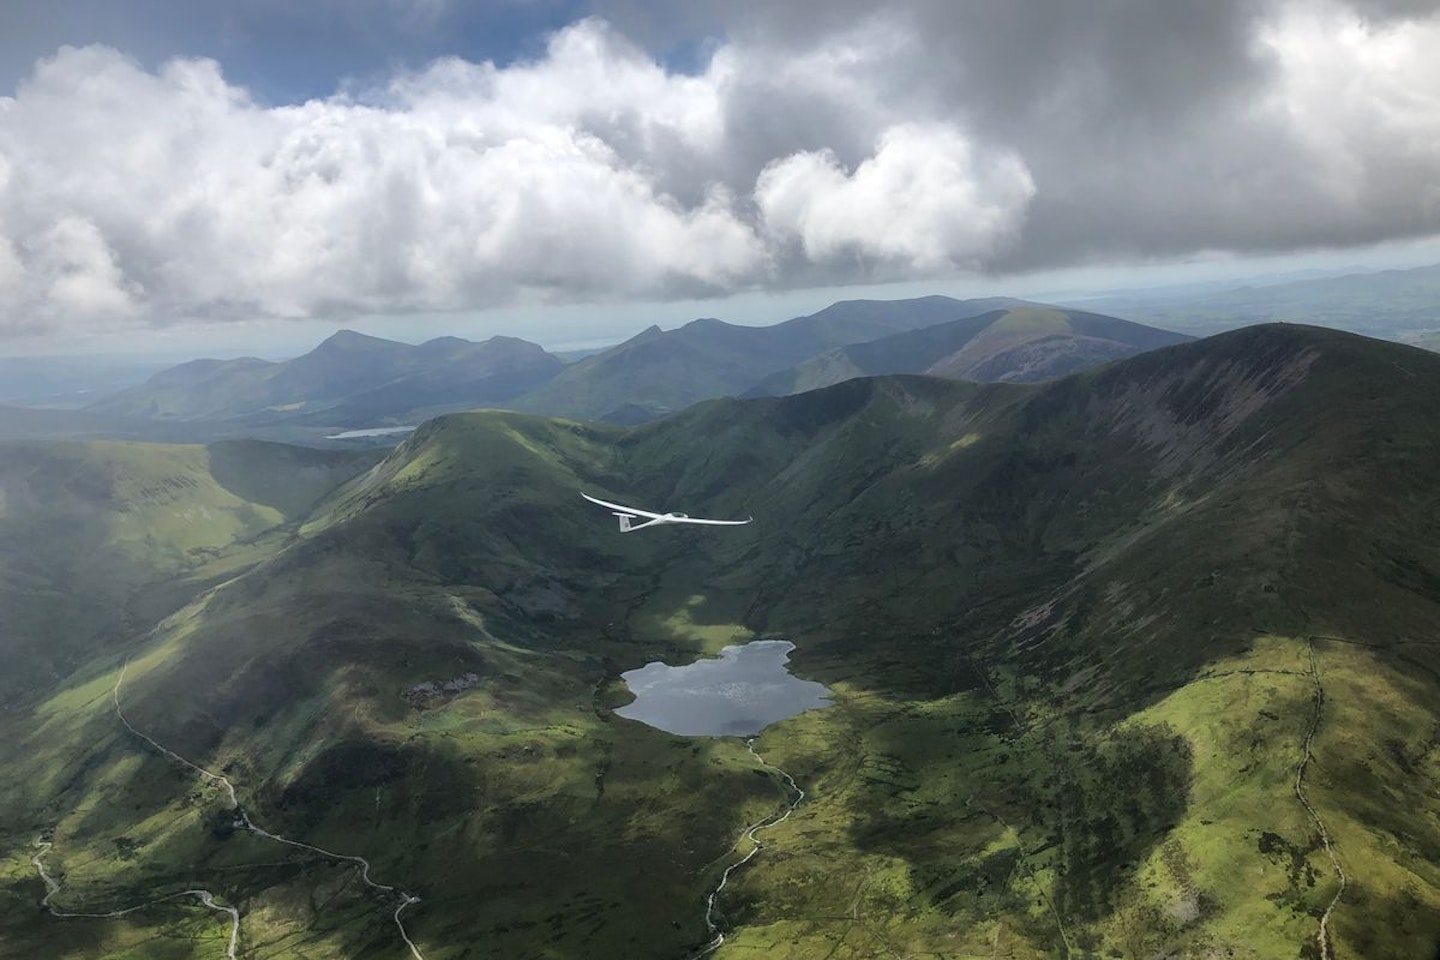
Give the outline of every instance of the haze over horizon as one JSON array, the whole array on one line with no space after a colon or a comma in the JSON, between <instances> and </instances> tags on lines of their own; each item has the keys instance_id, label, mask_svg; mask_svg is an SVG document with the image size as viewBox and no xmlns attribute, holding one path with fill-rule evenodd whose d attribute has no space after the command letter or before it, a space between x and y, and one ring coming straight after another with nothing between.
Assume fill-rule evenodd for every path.
<instances>
[{"instance_id":1,"label":"haze over horizon","mask_svg":"<svg viewBox=\"0 0 1440 960\"><path fill-rule=\"evenodd\" d=\"M401 340L511 333L561 350L709 315L740 323L771 323L853 297L1022 295L1139 286L1310 268L1411 266L1440 259L1440 67L1424 52L1440 46L1440 10L1427 3L1235 0L1178 11L1132 2L1103 13L1028 0L996 11L909 0L874 10L852 3L696 3L679 10L641 0L465 4L444 0L318 1L299 10L268 0L196 7L167 0L11 5L0 14L0 352L296 353L340 325Z\"/></svg>"}]
</instances>

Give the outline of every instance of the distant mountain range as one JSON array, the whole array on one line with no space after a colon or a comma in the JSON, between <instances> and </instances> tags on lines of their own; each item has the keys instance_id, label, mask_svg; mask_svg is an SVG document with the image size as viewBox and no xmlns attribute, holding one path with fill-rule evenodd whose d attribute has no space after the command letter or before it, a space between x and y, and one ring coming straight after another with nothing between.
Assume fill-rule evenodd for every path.
<instances>
[{"instance_id":1,"label":"distant mountain range","mask_svg":"<svg viewBox=\"0 0 1440 960\"><path fill-rule=\"evenodd\" d=\"M1440 350L1440 264L1410 269L1278 280L1274 275L1235 289L1216 289L1216 283L1141 290L1055 305L1002 297L966 300L937 296L891 301L842 301L813 314L769 326L744 326L703 318L669 331L654 326L611 348L561 358L528 341L501 335L479 343L445 336L415 346L342 330L305 355L282 363L257 359L197 360L162 370L139 384L147 362L114 358L0 358L0 438L51 436L207 441L223 437L254 436L303 441L354 428L410 425L441 413L488 407L626 424L650 421L706 399L727 396L787 395L861 376L919 373L983 382L1047 380L1187 339L1260 322L1285 321L1336 327ZM42 414L22 408L64 407L74 414Z\"/></svg>"},{"instance_id":2,"label":"distant mountain range","mask_svg":"<svg viewBox=\"0 0 1440 960\"><path fill-rule=\"evenodd\" d=\"M765 327L739 326L712 319L699 319L669 332L653 326L630 340L571 366L549 383L510 405L527 412L623 423L643 422L684 408L701 400L744 393L768 376L828 350L988 312L1018 301L999 298L965 301L933 296L899 301L849 301L837 303L817 313Z\"/></svg>"},{"instance_id":3,"label":"distant mountain range","mask_svg":"<svg viewBox=\"0 0 1440 960\"><path fill-rule=\"evenodd\" d=\"M1026 382L1052 379L1149 350L1190 340L1187 336L1105 316L1032 304L1020 304L941 324L830 350L766 378L746 395L786 395L830 385L855 377L905 373L920 373L979 382Z\"/></svg>"},{"instance_id":4,"label":"distant mountain range","mask_svg":"<svg viewBox=\"0 0 1440 960\"><path fill-rule=\"evenodd\" d=\"M565 365L537 345L514 337L497 336L478 343L448 336L413 346L342 329L304 356L279 363L253 358L193 361L162 371L140 385L86 407L88 413L155 420L241 420L257 425L280 422L337 426L363 425L395 416L418 416L422 411L497 404L517 396L556 375Z\"/></svg>"},{"instance_id":5,"label":"distant mountain range","mask_svg":"<svg viewBox=\"0 0 1440 960\"><path fill-rule=\"evenodd\" d=\"M1414 268L1324 277L1199 294L1182 290L1125 293L1073 302L1075 306L1100 311L1201 335L1239 326L1276 321L1301 322L1345 329L1388 339L1412 339L1416 332L1440 330L1440 264Z\"/></svg>"},{"instance_id":6,"label":"distant mountain range","mask_svg":"<svg viewBox=\"0 0 1440 960\"><path fill-rule=\"evenodd\" d=\"M935 296L899 301L849 301L771 326L742 326L701 318L669 332L654 326L620 344L569 365L530 342L499 336L478 344L449 336L413 346L342 330L305 355L282 363L256 359L198 360L164 370L143 383L88 406L83 414L123 422L226 424L224 434L246 429L350 428L415 423L443 412L488 407L626 424L650 421L707 399L746 394L786 394L876 373L924 373L980 381L1045 380L1188 338L1113 318L1004 298L962 300Z\"/></svg>"}]
</instances>

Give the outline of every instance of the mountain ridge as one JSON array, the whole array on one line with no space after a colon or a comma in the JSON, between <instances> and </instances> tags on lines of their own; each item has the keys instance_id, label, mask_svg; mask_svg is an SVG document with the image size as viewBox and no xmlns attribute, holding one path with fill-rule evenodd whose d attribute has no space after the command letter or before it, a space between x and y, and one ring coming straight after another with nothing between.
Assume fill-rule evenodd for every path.
<instances>
[{"instance_id":1,"label":"mountain ridge","mask_svg":"<svg viewBox=\"0 0 1440 960\"><path fill-rule=\"evenodd\" d=\"M941 295L899 301L845 300L815 313L764 327L734 325L710 318L693 321L672 331L660 331L655 326L607 351L574 364L550 382L519 399L510 406L526 412L634 424L676 411L701 400L743 393L766 377L825 350L984 311L1011 300L1005 298L959 301Z\"/></svg>"},{"instance_id":2,"label":"mountain ridge","mask_svg":"<svg viewBox=\"0 0 1440 960\"><path fill-rule=\"evenodd\" d=\"M412 346L340 329L311 351L290 361L270 362L255 358L193 361L161 372L143 384L91 405L84 412L92 416L209 427L221 435L254 430L278 439L302 439L307 429L409 425L433 415L460 409L499 406L535 413L629 424L645 422L716 396L793 392L849 376L891 372L930 372L981 379L1041 379L1127 355L1144 345L1173 342L1177 336L1073 311L1068 313L1014 299L996 297L965 301L931 295L902 301L844 300L815 313L767 326L738 325L701 317L668 331L653 325L614 346L567 365L526 340L500 335L479 343L445 336ZM980 361L948 357L935 344L947 341L956 353L967 339L953 335L966 318L994 312L1000 326L1026 326L1017 317L1046 309L1057 318L1047 340L1031 331L1011 337L1005 350L992 350ZM1075 325L1110 329L1110 337L1081 337ZM950 334L922 332L947 322ZM923 365L915 358L928 349Z\"/></svg>"},{"instance_id":3,"label":"mountain ridge","mask_svg":"<svg viewBox=\"0 0 1440 960\"><path fill-rule=\"evenodd\" d=\"M328 426L370 426L372 416L392 417L452 403L472 404L503 401L556 374L564 365L537 345L514 337L498 336L477 343L453 337L438 338L413 346L342 329L302 356L286 361L266 361L255 358L193 361L161 372L142 384L86 407L87 412L117 416L186 420L246 420L253 423L318 422Z\"/></svg>"},{"instance_id":4,"label":"mountain ridge","mask_svg":"<svg viewBox=\"0 0 1440 960\"><path fill-rule=\"evenodd\" d=\"M764 379L744 395L748 396L781 395L825 386L853 376L922 373L986 382L995 380L1020 382L1055 378L1150 349L1185 341L1187 336L1082 311L1070 311L1017 301L1015 305L828 351Z\"/></svg>"}]
</instances>

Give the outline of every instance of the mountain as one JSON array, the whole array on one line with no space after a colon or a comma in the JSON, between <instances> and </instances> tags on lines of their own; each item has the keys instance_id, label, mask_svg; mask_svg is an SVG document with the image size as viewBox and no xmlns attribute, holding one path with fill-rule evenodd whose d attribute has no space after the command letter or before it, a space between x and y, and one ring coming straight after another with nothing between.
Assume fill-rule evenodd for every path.
<instances>
[{"instance_id":1,"label":"mountain","mask_svg":"<svg viewBox=\"0 0 1440 960\"><path fill-rule=\"evenodd\" d=\"M670 332L653 326L623 343L568 365L524 340L498 336L479 344L447 336L414 347L342 330L304 356L278 364L254 358L192 361L160 372L141 385L91 405L83 413L116 423L203 423L216 435L255 430L280 439L303 439L303 428L363 427L416 421L439 413L476 406L502 406L533 413L632 424L652 420L702 400L749 392L759 395L798 391L861 375L897 372L929 372L972 379L1021 380L1053 377L1181 338L1096 315L1061 311L1006 298L960 301L937 296L901 301L852 301L837 303L817 313L766 327L739 326L702 318ZM973 318L989 314L984 337Z\"/></svg>"},{"instance_id":2,"label":"mountain","mask_svg":"<svg viewBox=\"0 0 1440 960\"><path fill-rule=\"evenodd\" d=\"M265 399L248 396L262 389L278 364L257 358L241 358L231 360L197 359L160 371L141 384L90 404L85 411L94 415L171 420L214 419L234 415L237 405L243 410L264 409Z\"/></svg>"},{"instance_id":3,"label":"mountain","mask_svg":"<svg viewBox=\"0 0 1440 960\"><path fill-rule=\"evenodd\" d=\"M379 463L328 493L239 572L145 630L134 630L0 718L0 955L61 957L221 955L230 922L192 899L154 905L111 920L60 919L35 908L45 889L31 860L43 854L62 910L104 912L201 887L238 912L244 956L403 956L402 932L424 956L676 957L696 954L711 937L704 906L729 866L751 851L742 834L795 797L780 769L806 792L792 814L757 833L762 851L726 878L714 915L731 956L1431 956L1440 940L1440 765L1433 706L1440 689L1440 416L1440 355L1323 329L1268 324L1160 349L1045 384L983 383L904 375L856 379L790 397L708 401L631 429L488 410L426 422ZM792 639L796 672L827 683L836 704L771 726L755 740L672 736L614 714L628 696L619 674L653 660L679 664L756 635ZM670 527L626 536L579 492L656 509L757 519L735 530ZM227 789L156 750L155 743L226 779Z\"/></svg>"},{"instance_id":4,"label":"mountain","mask_svg":"<svg viewBox=\"0 0 1440 960\"><path fill-rule=\"evenodd\" d=\"M1395 339L1410 333L1440 328L1440 264L1415 268L1351 274L1239 288L1205 294L1157 292L1113 295L1076 304L1084 308L1106 312L1202 335L1241 325L1275 321L1296 321L1323 325Z\"/></svg>"},{"instance_id":5,"label":"mountain","mask_svg":"<svg viewBox=\"0 0 1440 960\"><path fill-rule=\"evenodd\" d=\"M1184 342L1188 337L1106 316L1025 304L827 351L771 376L747 392L746 396L778 396L819 388L854 377L904 373L923 373L984 382L1021 382L1052 379L1158 347Z\"/></svg>"},{"instance_id":6,"label":"mountain","mask_svg":"<svg viewBox=\"0 0 1440 960\"><path fill-rule=\"evenodd\" d=\"M478 343L447 336L414 346L342 330L303 356L279 363L253 358L193 361L158 373L143 384L90 405L89 412L115 416L169 420L243 420L249 423L309 423L326 426L369 426L381 421L423 417L429 411L501 403L540 384L562 369L563 363L529 341L497 336Z\"/></svg>"},{"instance_id":7,"label":"mountain","mask_svg":"<svg viewBox=\"0 0 1440 960\"><path fill-rule=\"evenodd\" d=\"M699 319L669 332L653 326L627 341L569 367L551 381L508 405L515 409L548 415L626 423L644 422L706 399L743 393L764 378L829 349L990 311L1017 302L1002 298L962 301L933 296L909 300L839 302L817 313L765 327L737 326L713 319Z\"/></svg>"},{"instance_id":8,"label":"mountain","mask_svg":"<svg viewBox=\"0 0 1440 960\"><path fill-rule=\"evenodd\" d=\"M53 680L137 630L144 630L218 577L232 576L238 556L260 552L248 543L301 514L322 495L375 460L373 452L321 451L255 441L229 441L208 446L102 442L36 442L0 442L0 609L5 617L4 670L0 672L0 708L40 679ZM223 560L223 550L237 548Z\"/></svg>"}]
</instances>

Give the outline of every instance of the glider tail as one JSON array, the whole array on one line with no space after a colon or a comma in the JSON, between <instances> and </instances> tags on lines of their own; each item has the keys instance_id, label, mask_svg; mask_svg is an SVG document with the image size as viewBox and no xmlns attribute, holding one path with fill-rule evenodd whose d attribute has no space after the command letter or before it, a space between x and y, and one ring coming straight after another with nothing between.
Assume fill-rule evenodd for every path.
<instances>
[{"instance_id":1,"label":"glider tail","mask_svg":"<svg viewBox=\"0 0 1440 960\"><path fill-rule=\"evenodd\" d=\"M618 519L620 532L624 533L632 531L631 522L634 518L631 514L616 513L614 514Z\"/></svg>"}]
</instances>

